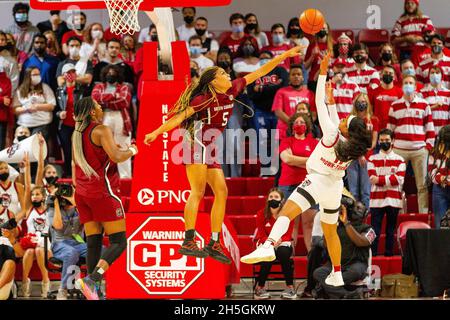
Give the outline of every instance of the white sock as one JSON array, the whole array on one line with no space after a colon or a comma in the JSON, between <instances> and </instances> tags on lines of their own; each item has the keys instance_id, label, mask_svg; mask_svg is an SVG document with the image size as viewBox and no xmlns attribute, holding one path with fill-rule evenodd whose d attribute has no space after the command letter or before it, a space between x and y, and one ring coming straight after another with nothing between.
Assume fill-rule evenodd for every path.
<instances>
[{"instance_id":1,"label":"white sock","mask_svg":"<svg viewBox=\"0 0 450 320\"><path fill-rule=\"evenodd\" d=\"M289 227L290 221L290 219L286 216L281 216L277 218L275 223L269 235L268 240L265 241L264 246L267 247L268 245L272 245L274 243L271 241L278 241L287 231Z\"/></svg>"},{"instance_id":2,"label":"white sock","mask_svg":"<svg viewBox=\"0 0 450 320\"><path fill-rule=\"evenodd\" d=\"M219 239L219 233L217 232L212 232L212 236L211 236L214 241L218 241Z\"/></svg>"}]
</instances>

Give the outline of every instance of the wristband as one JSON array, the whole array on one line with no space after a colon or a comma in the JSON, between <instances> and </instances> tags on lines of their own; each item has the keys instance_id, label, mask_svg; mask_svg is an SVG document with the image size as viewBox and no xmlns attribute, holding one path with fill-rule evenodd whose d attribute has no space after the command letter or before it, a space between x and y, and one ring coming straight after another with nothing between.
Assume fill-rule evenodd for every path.
<instances>
[{"instance_id":1,"label":"wristband","mask_svg":"<svg viewBox=\"0 0 450 320\"><path fill-rule=\"evenodd\" d=\"M137 150L133 147L131 146L127 149L132 152L132 156L135 156L137 154Z\"/></svg>"}]
</instances>

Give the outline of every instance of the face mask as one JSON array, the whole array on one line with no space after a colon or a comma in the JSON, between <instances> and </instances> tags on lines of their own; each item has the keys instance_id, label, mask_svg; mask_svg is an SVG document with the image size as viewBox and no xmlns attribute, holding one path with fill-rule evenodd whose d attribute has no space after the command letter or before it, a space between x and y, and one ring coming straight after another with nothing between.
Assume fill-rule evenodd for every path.
<instances>
[{"instance_id":1,"label":"face mask","mask_svg":"<svg viewBox=\"0 0 450 320\"><path fill-rule=\"evenodd\" d=\"M190 53L193 55L197 55L201 54L201 49L203 48L199 47L190 47Z\"/></svg>"},{"instance_id":2,"label":"face mask","mask_svg":"<svg viewBox=\"0 0 450 320\"><path fill-rule=\"evenodd\" d=\"M34 49L35 53L37 53L39 55L43 54L45 52L45 48L41 47L37 47L35 48Z\"/></svg>"},{"instance_id":3,"label":"face mask","mask_svg":"<svg viewBox=\"0 0 450 320\"><path fill-rule=\"evenodd\" d=\"M409 69L405 69L403 72L404 75L408 75L415 76L416 73L414 69L412 68L407 68Z\"/></svg>"},{"instance_id":4,"label":"face mask","mask_svg":"<svg viewBox=\"0 0 450 320\"><path fill-rule=\"evenodd\" d=\"M323 38L328 35L328 32L326 30L322 30L318 32L317 35L319 38Z\"/></svg>"},{"instance_id":5,"label":"face mask","mask_svg":"<svg viewBox=\"0 0 450 320\"><path fill-rule=\"evenodd\" d=\"M242 50L244 55L244 56L248 57L252 55L255 51L256 50L252 47L254 46L249 45L245 45Z\"/></svg>"},{"instance_id":6,"label":"face mask","mask_svg":"<svg viewBox=\"0 0 450 320\"><path fill-rule=\"evenodd\" d=\"M117 77L114 75L107 75L106 78L106 82L110 83L108 84L113 84L117 82Z\"/></svg>"},{"instance_id":7,"label":"face mask","mask_svg":"<svg viewBox=\"0 0 450 320\"><path fill-rule=\"evenodd\" d=\"M28 14L26 13L16 13L15 16L15 21L19 23L23 23L28 21Z\"/></svg>"},{"instance_id":8,"label":"face mask","mask_svg":"<svg viewBox=\"0 0 450 320\"><path fill-rule=\"evenodd\" d=\"M95 39L102 39L103 35L103 32L100 30L93 30L91 33L92 38Z\"/></svg>"},{"instance_id":9,"label":"face mask","mask_svg":"<svg viewBox=\"0 0 450 320\"><path fill-rule=\"evenodd\" d=\"M442 79L442 74L438 73L433 73L435 74L430 74L430 80L431 84L436 85L440 84Z\"/></svg>"},{"instance_id":10,"label":"face mask","mask_svg":"<svg viewBox=\"0 0 450 320\"><path fill-rule=\"evenodd\" d=\"M269 62L271 60L269 59L262 59L259 61L260 65L261 66L262 66Z\"/></svg>"},{"instance_id":11,"label":"face mask","mask_svg":"<svg viewBox=\"0 0 450 320\"><path fill-rule=\"evenodd\" d=\"M49 176L51 177L46 177L45 180L47 185L55 185L57 181L60 178L57 176Z\"/></svg>"},{"instance_id":12,"label":"face mask","mask_svg":"<svg viewBox=\"0 0 450 320\"><path fill-rule=\"evenodd\" d=\"M357 111L361 112L366 110L368 107L368 106L367 102L360 101L356 101L355 106L357 110Z\"/></svg>"},{"instance_id":13,"label":"face mask","mask_svg":"<svg viewBox=\"0 0 450 320\"><path fill-rule=\"evenodd\" d=\"M307 126L306 128L306 124L294 124L293 127L293 131L296 132L294 133L298 135L302 135L306 132Z\"/></svg>"},{"instance_id":14,"label":"face mask","mask_svg":"<svg viewBox=\"0 0 450 320\"><path fill-rule=\"evenodd\" d=\"M232 27L232 32L235 33L240 33L244 31L244 25L235 25L233 26Z\"/></svg>"},{"instance_id":15,"label":"face mask","mask_svg":"<svg viewBox=\"0 0 450 320\"><path fill-rule=\"evenodd\" d=\"M274 34L273 36L272 34L272 39L274 44L279 44L283 42L284 40L284 36L280 34Z\"/></svg>"},{"instance_id":16,"label":"face mask","mask_svg":"<svg viewBox=\"0 0 450 320\"><path fill-rule=\"evenodd\" d=\"M295 35L300 35L301 33L301 29L294 28L290 28L290 34Z\"/></svg>"},{"instance_id":17,"label":"face mask","mask_svg":"<svg viewBox=\"0 0 450 320\"><path fill-rule=\"evenodd\" d=\"M24 135L20 136L18 136L17 139L19 142L29 137L26 136Z\"/></svg>"},{"instance_id":18,"label":"face mask","mask_svg":"<svg viewBox=\"0 0 450 320\"><path fill-rule=\"evenodd\" d=\"M405 95L410 96L415 92L415 88L414 85L410 84L404 84L403 87L403 91Z\"/></svg>"},{"instance_id":19,"label":"face mask","mask_svg":"<svg viewBox=\"0 0 450 320\"><path fill-rule=\"evenodd\" d=\"M281 203L281 202L282 201L273 199L268 201L269 207L275 209L280 207Z\"/></svg>"},{"instance_id":20,"label":"face mask","mask_svg":"<svg viewBox=\"0 0 450 320\"><path fill-rule=\"evenodd\" d=\"M42 202L43 201L32 201L32 206L35 208L37 208L41 206Z\"/></svg>"},{"instance_id":21,"label":"face mask","mask_svg":"<svg viewBox=\"0 0 450 320\"><path fill-rule=\"evenodd\" d=\"M194 20L194 17L192 16L186 16L185 15L184 20L187 24L191 24Z\"/></svg>"},{"instance_id":22,"label":"face mask","mask_svg":"<svg viewBox=\"0 0 450 320\"><path fill-rule=\"evenodd\" d=\"M390 84L393 82L394 78L392 75L388 74L384 74L382 77L382 80L384 83L389 85Z\"/></svg>"},{"instance_id":23,"label":"face mask","mask_svg":"<svg viewBox=\"0 0 450 320\"><path fill-rule=\"evenodd\" d=\"M425 42L427 43L431 43L431 40L432 36L430 35L424 35L423 37Z\"/></svg>"},{"instance_id":24,"label":"face mask","mask_svg":"<svg viewBox=\"0 0 450 320\"><path fill-rule=\"evenodd\" d=\"M75 26L75 28L77 31L81 31L84 30L85 26L85 24L82 24Z\"/></svg>"},{"instance_id":25,"label":"face mask","mask_svg":"<svg viewBox=\"0 0 450 320\"><path fill-rule=\"evenodd\" d=\"M227 61L220 61L216 64L220 67L225 70L226 70L230 67L230 63Z\"/></svg>"},{"instance_id":26,"label":"face mask","mask_svg":"<svg viewBox=\"0 0 450 320\"><path fill-rule=\"evenodd\" d=\"M40 75L35 75L37 76L31 76L31 81L32 85L37 85L42 82L40 81L42 80Z\"/></svg>"},{"instance_id":27,"label":"face mask","mask_svg":"<svg viewBox=\"0 0 450 320\"><path fill-rule=\"evenodd\" d=\"M4 181L3 182L7 180L9 177L9 172L5 172L5 173L0 174L0 181Z\"/></svg>"},{"instance_id":28,"label":"face mask","mask_svg":"<svg viewBox=\"0 0 450 320\"><path fill-rule=\"evenodd\" d=\"M347 56L349 51L349 47L347 46L340 46L338 50L340 55L343 56Z\"/></svg>"},{"instance_id":29,"label":"face mask","mask_svg":"<svg viewBox=\"0 0 450 320\"><path fill-rule=\"evenodd\" d=\"M381 142L380 144L380 148L384 151L388 151L391 147L391 142Z\"/></svg>"},{"instance_id":30,"label":"face mask","mask_svg":"<svg viewBox=\"0 0 450 320\"><path fill-rule=\"evenodd\" d=\"M387 62L391 61L393 56L392 53L383 52L381 57L383 61Z\"/></svg>"},{"instance_id":31,"label":"face mask","mask_svg":"<svg viewBox=\"0 0 450 320\"><path fill-rule=\"evenodd\" d=\"M198 36L202 36L206 33L206 29L198 29L196 28L195 30Z\"/></svg>"},{"instance_id":32,"label":"face mask","mask_svg":"<svg viewBox=\"0 0 450 320\"><path fill-rule=\"evenodd\" d=\"M258 24L252 23L248 23L246 26L248 30L252 31L256 29L257 25Z\"/></svg>"},{"instance_id":33,"label":"face mask","mask_svg":"<svg viewBox=\"0 0 450 320\"><path fill-rule=\"evenodd\" d=\"M69 50L69 54L71 58L75 58L79 57L79 53L80 49L77 47L70 47Z\"/></svg>"},{"instance_id":34,"label":"face mask","mask_svg":"<svg viewBox=\"0 0 450 320\"><path fill-rule=\"evenodd\" d=\"M69 72L65 73L64 77L66 81L71 83L74 82L75 82L76 78L76 73L74 72Z\"/></svg>"},{"instance_id":35,"label":"face mask","mask_svg":"<svg viewBox=\"0 0 450 320\"><path fill-rule=\"evenodd\" d=\"M366 61L366 57L365 57L361 55L356 55L354 58L355 62L359 64L361 64L365 62Z\"/></svg>"},{"instance_id":36,"label":"face mask","mask_svg":"<svg viewBox=\"0 0 450 320\"><path fill-rule=\"evenodd\" d=\"M433 46L432 45L432 50L434 54L438 54L442 53L443 49L441 46L437 45Z\"/></svg>"},{"instance_id":37,"label":"face mask","mask_svg":"<svg viewBox=\"0 0 450 320\"><path fill-rule=\"evenodd\" d=\"M151 41L156 42L158 41L158 35L156 34L150 36Z\"/></svg>"}]
</instances>

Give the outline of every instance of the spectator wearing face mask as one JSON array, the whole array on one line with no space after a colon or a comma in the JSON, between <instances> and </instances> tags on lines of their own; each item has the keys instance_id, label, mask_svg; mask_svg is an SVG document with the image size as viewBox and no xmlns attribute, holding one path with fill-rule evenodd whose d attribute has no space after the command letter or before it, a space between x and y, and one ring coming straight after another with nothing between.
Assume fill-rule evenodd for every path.
<instances>
[{"instance_id":1,"label":"spectator wearing face mask","mask_svg":"<svg viewBox=\"0 0 450 320\"><path fill-rule=\"evenodd\" d=\"M56 75L57 69L59 63L59 59L46 53L46 39L43 35L39 33L34 36L33 41L33 54L24 62L22 70L26 70L31 67L36 67L39 69L42 80L42 82L50 86L51 89L55 91L57 87Z\"/></svg>"},{"instance_id":2,"label":"spectator wearing face mask","mask_svg":"<svg viewBox=\"0 0 450 320\"><path fill-rule=\"evenodd\" d=\"M196 8L194 7L182 7L182 13L184 22L185 23L180 26L176 28L179 38L179 40L188 41L192 36L196 35L195 28L195 22Z\"/></svg>"},{"instance_id":3,"label":"spectator wearing face mask","mask_svg":"<svg viewBox=\"0 0 450 320\"><path fill-rule=\"evenodd\" d=\"M202 46L202 42L200 37L195 35L190 38L188 43L189 45L190 58L191 60L196 62L199 67L200 75L206 68L214 66L214 62L203 55L204 50Z\"/></svg>"},{"instance_id":4,"label":"spectator wearing face mask","mask_svg":"<svg viewBox=\"0 0 450 320\"><path fill-rule=\"evenodd\" d=\"M11 169L6 162L0 161L0 197L7 197L8 203L7 210L15 217L20 218L20 214L23 214L23 210L25 207L24 193L25 195L24 186L22 183L13 180L10 174ZM7 221L6 216L2 218L4 224Z\"/></svg>"},{"instance_id":5,"label":"spectator wearing face mask","mask_svg":"<svg viewBox=\"0 0 450 320\"><path fill-rule=\"evenodd\" d=\"M322 134L319 125L313 122L312 115L310 110L310 106L309 104L305 102L300 102L302 103L297 104L296 111L297 113L307 115L307 116L310 120L312 124L311 131L309 135L314 138L319 140L322 136Z\"/></svg>"},{"instance_id":6,"label":"spectator wearing face mask","mask_svg":"<svg viewBox=\"0 0 450 320\"><path fill-rule=\"evenodd\" d=\"M71 64L75 66L76 70L76 77L75 81L82 86L85 91L85 95L89 93L89 87L92 83L94 70L92 64L89 60L87 61L81 61L80 56L81 41L76 37L72 37L67 40L67 46L69 53L69 57L59 63L56 74L57 78L58 86L63 86L66 80L62 72L63 67L67 64Z\"/></svg>"},{"instance_id":7,"label":"spectator wearing face mask","mask_svg":"<svg viewBox=\"0 0 450 320\"><path fill-rule=\"evenodd\" d=\"M367 94L369 88L374 89L380 85L380 79L379 74L374 68L370 67L367 63L369 51L365 44L360 43L353 46L353 58L355 62L355 65L347 70L347 74L350 80L356 83L360 87L360 91Z\"/></svg>"},{"instance_id":8,"label":"spectator wearing face mask","mask_svg":"<svg viewBox=\"0 0 450 320\"><path fill-rule=\"evenodd\" d=\"M371 104L373 108L374 115L379 119L379 128L384 129L387 127L389 118L389 110L393 102L399 99L403 96L403 92L401 87L395 86L394 83L396 79L396 72L394 67L390 66L384 66L380 73L381 79L380 86L375 89L369 89L369 96Z\"/></svg>"},{"instance_id":9,"label":"spectator wearing face mask","mask_svg":"<svg viewBox=\"0 0 450 320\"><path fill-rule=\"evenodd\" d=\"M261 29L256 15L252 13L249 13L245 15L245 25L244 32L252 36L256 39L259 48L261 48L265 47L269 45L269 41L265 32L261 31Z\"/></svg>"},{"instance_id":10,"label":"spectator wearing face mask","mask_svg":"<svg viewBox=\"0 0 450 320\"><path fill-rule=\"evenodd\" d=\"M257 43L255 38L245 38L242 42L238 49L236 57L233 61L233 69L237 77L242 77L248 74L257 70L260 66L259 59L259 55Z\"/></svg>"},{"instance_id":11,"label":"spectator wearing face mask","mask_svg":"<svg viewBox=\"0 0 450 320\"><path fill-rule=\"evenodd\" d=\"M290 117L295 113L297 104L301 102L306 102L311 106L313 118L314 120L316 118L315 113L315 97L314 93L306 88L303 84L303 74L301 65L292 65L289 74L289 86L279 89L276 94L273 102L272 109L278 119L277 126L279 138L280 141L285 138L288 127Z\"/></svg>"},{"instance_id":12,"label":"spectator wearing face mask","mask_svg":"<svg viewBox=\"0 0 450 320\"><path fill-rule=\"evenodd\" d=\"M379 144L381 148L380 153L369 156L368 169L371 185L370 205L371 217L371 223L377 236L381 234L382 222L385 214L386 216L386 231L385 256L393 256L394 234L396 227L398 214L403 205L402 200L402 193L406 167L404 159L393 151L394 137L394 133L388 129L382 129L379 134ZM372 242L372 253L375 257L378 252L378 237Z\"/></svg>"},{"instance_id":13,"label":"spectator wearing face mask","mask_svg":"<svg viewBox=\"0 0 450 320\"><path fill-rule=\"evenodd\" d=\"M249 35L246 35L244 31L245 25L245 21L243 15L239 13L235 13L230 16L229 21L231 28L231 32L220 44L220 46L228 46L232 53L234 59L235 55L236 57L237 50L242 41L244 37L253 37Z\"/></svg>"},{"instance_id":14,"label":"spectator wearing face mask","mask_svg":"<svg viewBox=\"0 0 450 320\"><path fill-rule=\"evenodd\" d=\"M435 133L431 110L426 100L422 99L416 92L416 81L414 76L405 76L403 79L403 97L393 103L389 111L389 119L388 128L394 132L395 137L394 146L395 152L401 156L407 162L411 161L418 192L418 204L420 213L428 213L428 189L426 184L427 166L427 158L434 145Z\"/></svg>"},{"instance_id":15,"label":"spectator wearing face mask","mask_svg":"<svg viewBox=\"0 0 450 320\"><path fill-rule=\"evenodd\" d=\"M262 51L271 51L274 56L278 56L291 49L293 45L287 42L286 37L285 29L283 25L279 23L272 25L271 31L272 41L272 45L262 48ZM279 65L289 71L291 64L299 64L302 62L300 56L293 58L285 60Z\"/></svg>"},{"instance_id":16,"label":"spectator wearing face mask","mask_svg":"<svg viewBox=\"0 0 450 320\"><path fill-rule=\"evenodd\" d=\"M0 72L4 72L9 79L10 79L13 92L16 90L19 84L20 76L18 61L16 59L17 57L11 55L10 50L9 52L10 47L7 41L7 34L1 31L0 32ZM14 50L17 51L17 50L14 46Z\"/></svg>"},{"instance_id":17,"label":"spectator wearing face mask","mask_svg":"<svg viewBox=\"0 0 450 320\"><path fill-rule=\"evenodd\" d=\"M295 46L304 46L303 55L306 55L310 42L308 39L304 34L304 33L299 24L299 18L295 17L290 20L288 24L286 37L288 41L289 41Z\"/></svg>"},{"instance_id":18,"label":"spectator wearing face mask","mask_svg":"<svg viewBox=\"0 0 450 320\"><path fill-rule=\"evenodd\" d=\"M346 69L348 69L352 68L355 64L355 62L352 57L353 57L353 51L352 40L344 33L343 33L337 38L337 43L334 47L334 57L337 57L331 59L331 66L333 65L336 59L344 60L346 64Z\"/></svg>"},{"instance_id":19,"label":"spectator wearing face mask","mask_svg":"<svg viewBox=\"0 0 450 320\"><path fill-rule=\"evenodd\" d=\"M47 84L43 83L39 69L33 66L25 71L24 79L14 98L13 105L14 111L17 117L17 125L25 126L30 129L32 135L40 131L47 141L49 137L49 125L52 121L53 116L52 112L56 104L55 96L52 90Z\"/></svg>"},{"instance_id":20,"label":"spectator wearing face mask","mask_svg":"<svg viewBox=\"0 0 450 320\"><path fill-rule=\"evenodd\" d=\"M11 57L14 62L17 63L17 74L19 74L22 68L22 66L25 61L28 57L28 53L21 50L17 49L16 45L16 41L12 33L5 33L6 37L6 46L2 52L1 53L2 56L6 58L7 57ZM14 88L14 83L13 86ZM18 79L18 75L17 78Z\"/></svg>"},{"instance_id":21,"label":"spectator wearing face mask","mask_svg":"<svg viewBox=\"0 0 450 320\"><path fill-rule=\"evenodd\" d=\"M67 32L70 31L67 25L66 21L62 20L60 16L60 11L58 10L52 10L48 13L50 13L50 19L45 21L39 22L37 25L37 27L42 34L43 34L48 31L52 31L55 33L56 37L58 43L61 43L63 35Z\"/></svg>"},{"instance_id":22,"label":"spectator wearing face mask","mask_svg":"<svg viewBox=\"0 0 450 320\"><path fill-rule=\"evenodd\" d=\"M229 74L232 80L236 79L236 76L232 68L232 53L229 47L221 47L218 52L217 59L216 63L218 67L220 67L225 70L227 74Z\"/></svg>"},{"instance_id":23,"label":"spectator wearing face mask","mask_svg":"<svg viewBox=\"0 0 450 320\"><path fill-rule=\"evenodd\" d=\"M87 60L91 61L94 68L96 64L106 58L106 42L104 38L104 33L102 24L98 23L93 23L84 31L83 42L80 49L80 59Z\"/></svg>"},{"instance_id":24,"label":"spectator wearing face mask","mask_svg":"<svg viewBox=\"0 0 450 320\"><path fill-rule=\"evenodd\" d=\"M13 6L12 12L14 19L14 23L8 27L5 31L7 33L11 33L14 37L16 41L16 48L28 54L31 53L33 41L32 40L35 34L39 33L39 29L35 26L29 21L29 14L30 8L28 4L19 2Z\"/></svg>"},{"instance_id":25,"label":"spectator wearing face mask","mask_svg":"<svg viewBox=\"0 0 450 320\"><path fill-rule=\"evenodd\" d=\"M333 51L333 39L331 33L331 29L328 23L325 23L323 27L319 32L315 34L314 40L312 42L308 47L306 55L304 59L304 64L305 68L309 70L308 79L308 86L309 90L315 92L316 88L317 80L319 76L320 66L321 61L327 53Z\"/></svg>"},{"instance_id":26,"label":"spectator wearing face mask","mask_svg":"<svg viewBox=\"0 0 450 320\"><path fill-rule=\"evenodd\" d=\"M135 62L137 50L141 47L141 45L137 43L134 37L130 35L124 35L124 36L121 41L121 56L124 62L133 68L134 62Z\"/></svg>"},{"instance_id":27,"label":"spectator wearing face mask","mask_svg":"<svg viewBox=\"0 0 450 320\"><path fill-rule=\"evenodd\" d=\"M72 148L71 137L75 127L75 122L73 118L74 108L75 103L84 97L84 91L81 85L76 82L76 72L75 65L68 63L63 66L62 71L62 75L65 79L64 84L57 89L56 94L58 105L58 110L55 115L59 118L58 133L58 138L64 154L64 177L70 177L72 169L71 165L72 153Z\"/></svg>"},{"instance_id":28,"label":"spectator wearing face mask","mask_svg":"<svg viewBox=\"0 0 450 320\"><path fill-rule=\"evenodd\" d=\"M332 72L331 83L333 90L333 96L336 104L336 108L338 115L339 119L343 119L347 117L352 112L353 108L353 102L360 93L360 89L358 85L350 80L347 75L345 71L348 65L346 60L339 58L332 63Z\"/></svg>"},{"instance_id":29,"label":"spectator wearing face mask","mask_svg":"<svg viewBox=\"0 0 450 320\"><path fill-rule=\"evenodd\" d=\"M78 38L82 43L84 40L84 32L86 24L86 16L84 12L78 12L74 14L73 13L71 22L72 24L72 30L69 31L64 34L61 41L62 43L62 48L63 52L67 57L69 54L68 40L73 37L74 37Z\"/></svg>"},{"instance_id":30,"label":"spectator wearing face mask","mask_svg":"<svg viewBox=\"0 0 450 320\"><path fill-rule=\"evenodd\" d=\"M368 209L370 202L370 184L367 166L367 159L371 154L377 143L377 138L379 130L379 121L377 117L373 115L372 108L368 95L361 93L355 98L351 115L355 116L361 119L365 122L366 126L372 137L372 144L365 156L361 156L358 160L353 160L347 170L347 178L349 190L357 201L361 201Z\"/></svg>"},{"instance_id":31,"label":"spectator wearing face mask","mask_svg":"<svg viewBox=\"0 0 450 320\"><path fill-rule=\"evenodd\" d=\"M421 61L425 60L431 57L432 52L431 43L432 39L436 33L436 29L432 26L428 25L422 30L424 42L424 46L416 47L416 50L414 50L411 59L415 66L417 67ZM443 50L444 55L450 56L450 50L448 47L449 45L447 39L445 44L447 47L444 47Z\"/></svg>"},{"instance_id":32,"label":"spectator wearing face mask","mask_svg":"<svg viewBox=\"0 0 450 320\"><path fill-rule=\"evenodd\" d=\"M65 56L63 55L61 47L59 43L56 38L56 36L54 32L50 30L48 30L43 33L43 34L46 39L46 53L49 55L59 58L60 60L64 60Z\"/></svg>"},{"instance_id":33,"label":"spectator wearing face mask","mask_svg":"<svg viewBox=\"0 0 450 320\"><path fill-rule=\"evenodd\" d=\"M212 60L212 61L216 61L217 57L217 53L219 49L219 45L217 41L211 37L211 36L208 32L208 20L204 17L198 17L195 21L195 29L196 35L201 38L202 46L204 50L203 54L208 58Z\"/></svg>"},{"instance_id":34,"label":"spectator wearing face mask","mask_svg":"<svg viewBox=\"0 0 450 320\"><path fill-rule=\"evenodd\" d=\"M10 108L12 100L12 87L11 82L6 73L0 67L0 150L4 150L6 141L8 124L10 120L11 116L10 112Z\"/></svg>"},{"instance_id":35,"label":"spectator wearing face mask","mask_svg":"<svg viewBox=\"0 0 450 320\"><path fill-rule=\"evenodd\" d=\"M391 66L394 68L395 72L395 85L399 85L402 77L400 66L395 52L395 48L389 43L385 43L380 46L380 57L377 64L374 68L377 70L380 75L380 79L382 75L381 73L385 66Z\"/></svg>"},{"instance_id":36,"label":"spectator wearing face mask","mask_svg":"<svg viewBox=\"0 0 450 320\"><path fill-rule=\"evenodd\" d=\"M400 67L401 69L402 75L402 79L406 77L407 76L412 76L416 78L416 90L419 91L424 87L423 83L421 82L417 79L417 75L415 67L412 61L408 59L401 61Z\"/></svg>"},{"instance_id":37,"label":"spectator wearing face mask","mask_svg":"<svg viewBox=\"0 0 450 320\"><path fill-rule=\"evenodd\" d=\"M138 44L139 43L143 44L145 42L149 42L153 41L157 42L158 41L157 34L156 26L153 24L152 24L148 27L142 28L139 34L138 40Z\"/></svg>"},{"instance_id":38,"label":"spectator wearing face mask","mask_svg":"<svg viewBox=\"0 0 450 320\"><path fill-rule=\"evenodd\" d=\"M124 83L124 79L122 71L120 67L116 65L109 65L102 69L101 76L102 82L95 85L92 92L92 98L102 106L104 114L103 117L103 124L109 126L113 132L114 140L124 149L128 148L131 144L131 138L132 126L129 111L132 96L131 91L128 85ZM132 178L131 167L131 158L126 161L118 164L118 169L120 178Z\"/></svg>"},{"instance_id":39,"label":"spectator wearing face mask","mask_svg":"<svg viewBox=\"0 0 450 320\"><path fill-rule=\"evenodd\" d=\"M424 87L420 92L421 95L428 103L432 112L432 115L436 137L443 126L450 124L450 90L443 86L443 75L442 68L436 64L435 66L431 67L429 71L429 84Z\"/></svg>"},{"instance_id":40,"label":"spectator wearing face mask","mask_svg":"<svg viewBox=\"0 0 450 320\"><path fill-rule=\"evenodd\" d=\"M413 52L418 47L424 46L424 41L422 31L427 26L434 28L433 24L430 18L422 13L419 7L419 0L405 0L404 5L404 12L401 17L397 20L391 33L391 38L392 42L400 51L400 60L410 59Z\"/></svg>"},{"instance_id":41,"label":"spectator wearing face mask","mask_svg":"<svg viewBox=\"0 0 450 320\"><path fill-rule=\"evenodd\" d=\"M429 83L429 76L430 68L437 65L441 68L443 72L441 82L442 80L444 88L450 89L450 56L446 56L443 51L444 45L444 39L441 35L437 34L431 38L431 46L432 52L430 57L419 62L419 65L417 69L417 76L418 80L425 84Z\"/></svg>"}]
</instances>

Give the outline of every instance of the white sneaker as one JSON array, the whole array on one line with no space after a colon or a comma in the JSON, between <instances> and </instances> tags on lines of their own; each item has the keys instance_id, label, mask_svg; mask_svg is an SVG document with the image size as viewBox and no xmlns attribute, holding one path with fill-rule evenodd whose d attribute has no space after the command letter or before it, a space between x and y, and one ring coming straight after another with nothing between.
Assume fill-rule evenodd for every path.
<instances>
[{"instance_id":1,"label":"white sneaker","mask_svg":"<svg viewBox=\"0 0 450 320\"><path fill-rule=\"evenodd\" d=\"M56 298L58 300L67 300L68 293L66 289L64 289L60 288L59 290L58 288L58 292Z\"/></svg>"},{"instance_id":2,"label":"white sneaker","mask_svg":"<svg viewBox=\"0 0 450 320\"><path fill-rule=\"evenodd\" d=\"M31 293L31 281L28 277L27 280L22 282L22 286L21 288L22 292L22 296L25 297L30 297Z\"/></svg>"},{"instance_id":3,"label":"white sneaker","mask_svg":"<svg viewBox=\"0 0 450 320\"><path fill-rule=\"evenodd\" d=\"M274 249L272 245L267 246L263 245L261 245L255 250L251 253L245 256L241 257L240 261L247 264L255 264L261 262L269 262L275 260L276 258Z\"/></svg>"},{"instance_id":4,"label":"white sneaker","mask_svg":"<svg viewBox=\"0 0 450 320\"><path fill-rule=\"evenodd\" d=\"M41 290L42 294L41 292L41 297L46 298L48 297L48 293L50 290L50 281L46 282L42 282L41 284L41 288L42 288Z\"/></svg>"},{"instance_id":5,"label":"white sneaker","mask_svg":"<svg viewBox=\"0 0 450 320\"><path fill-rule=\"evenodd\" d=\"M336 272L332 271L328 276L325 281L326 284L332 286L338 287L339 286L344 286L344 282L342 276L342 272L340 271Z\"/></svg>"}]
</instances>

